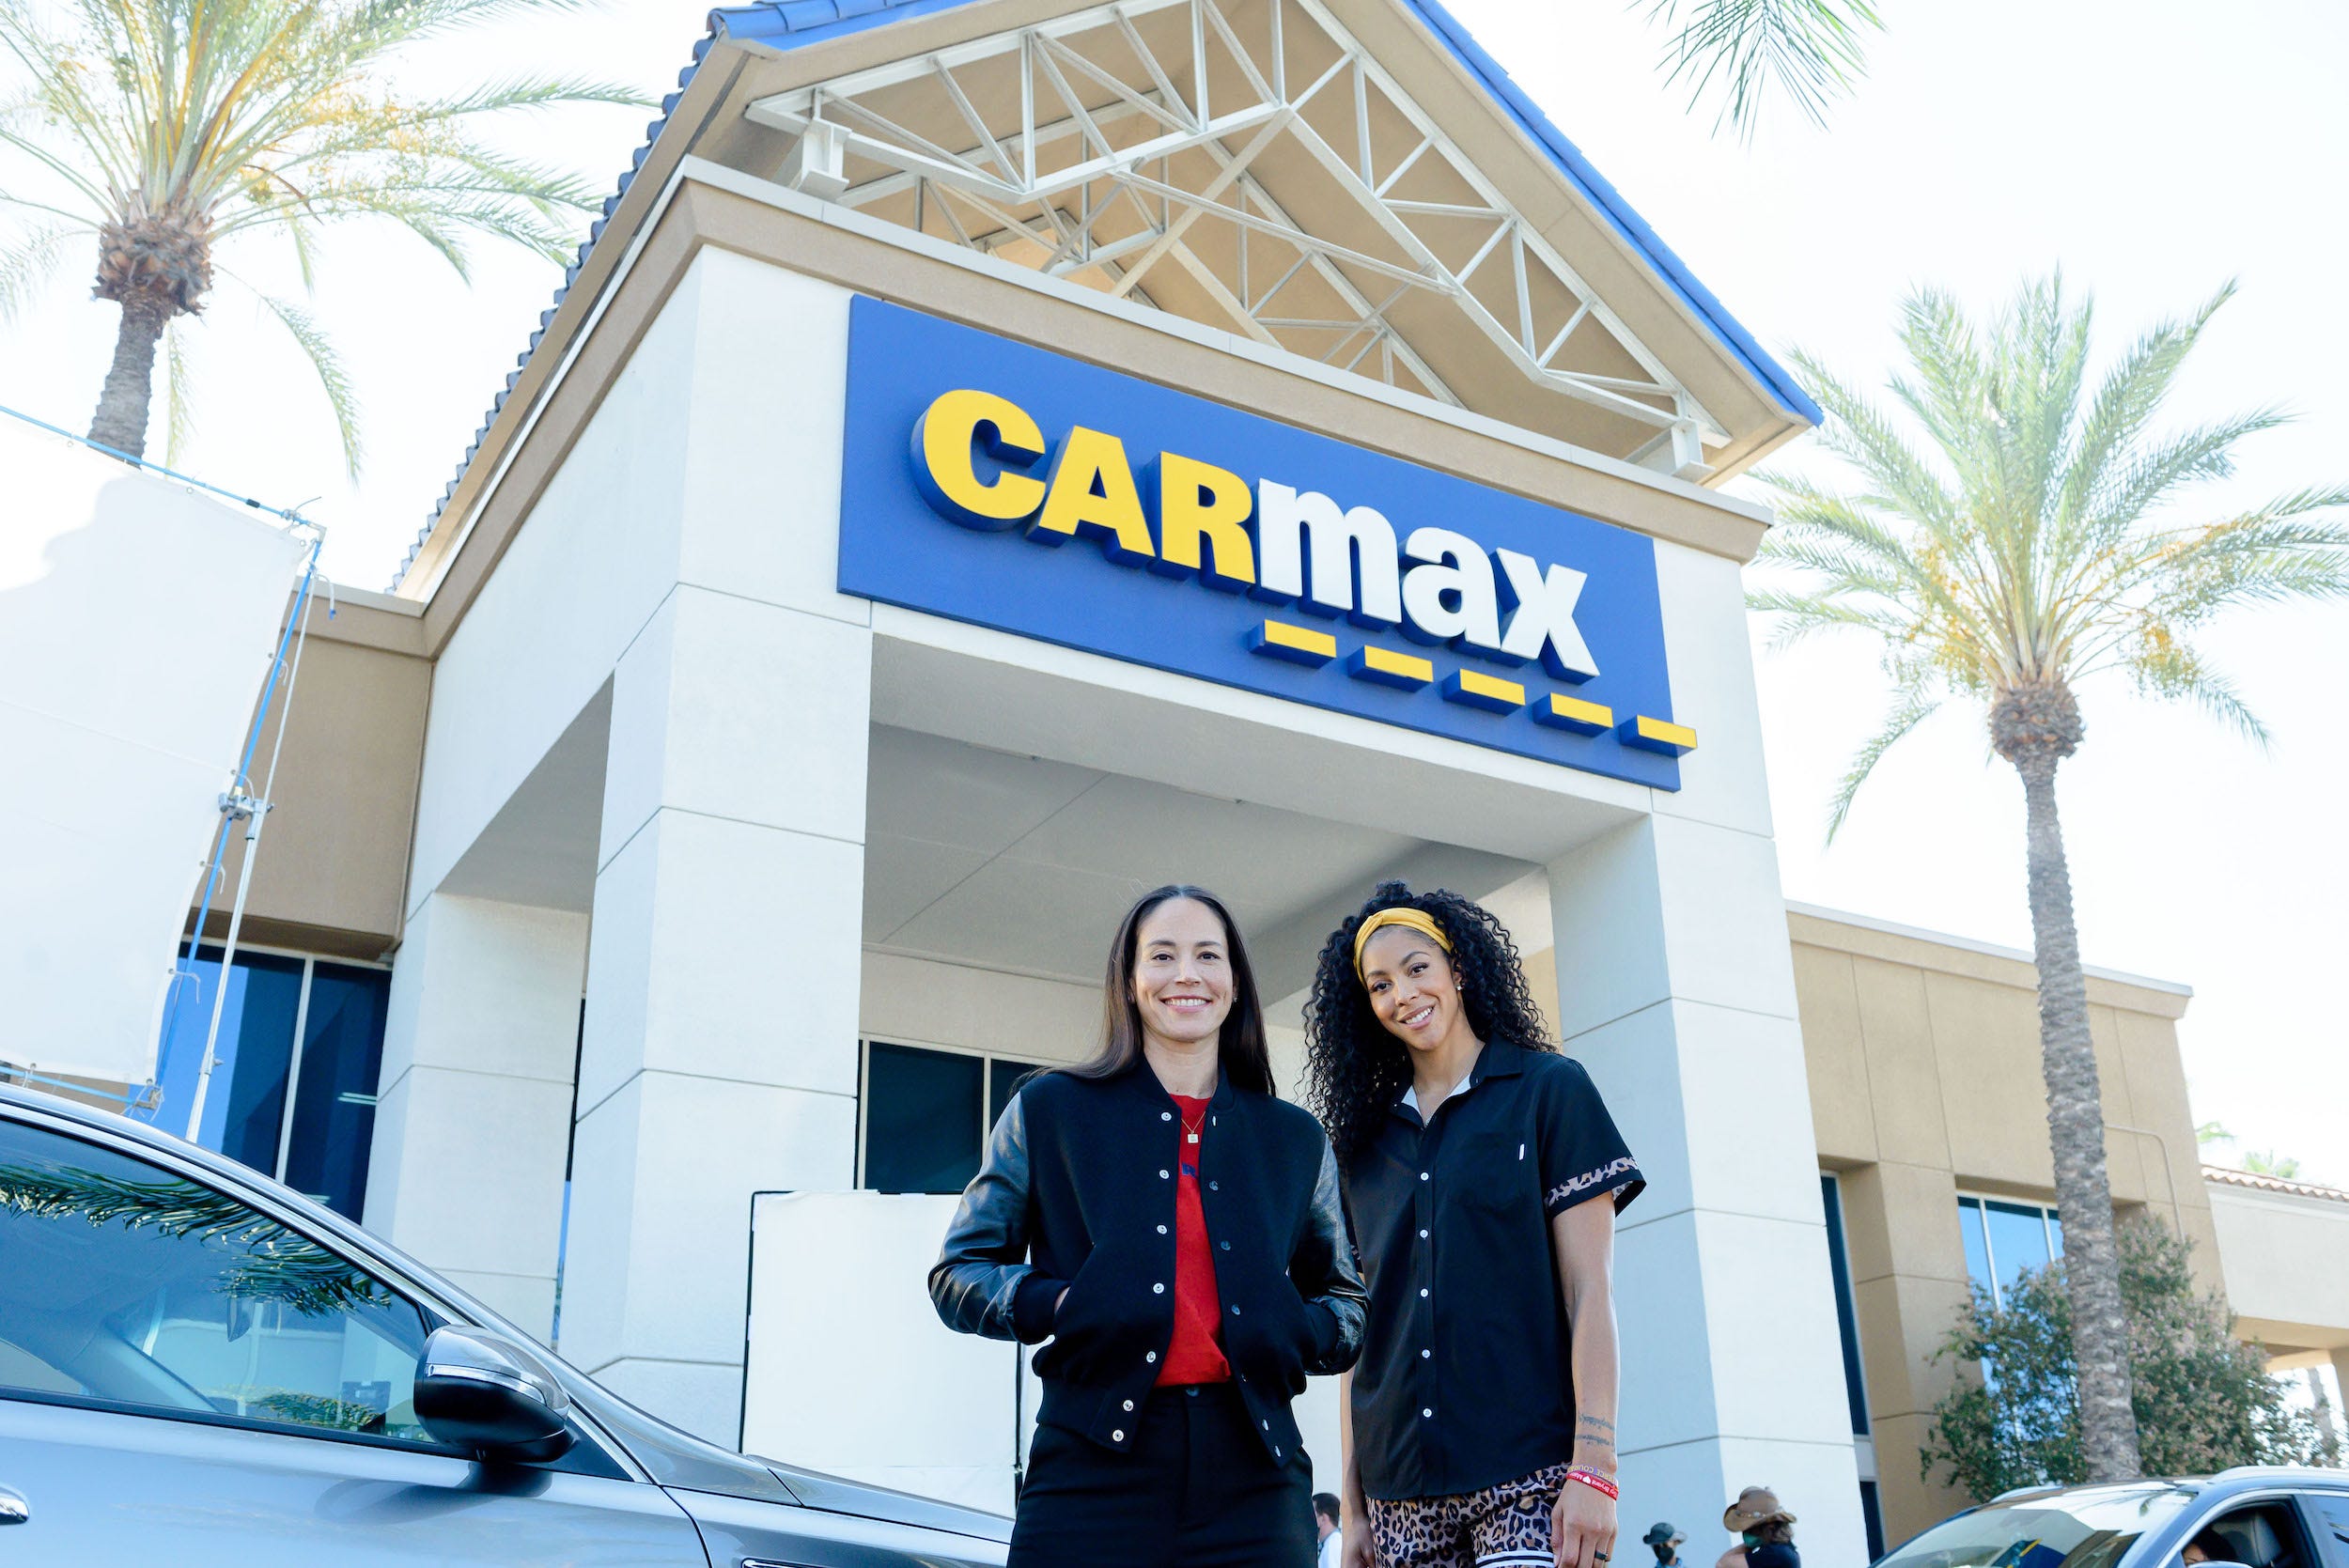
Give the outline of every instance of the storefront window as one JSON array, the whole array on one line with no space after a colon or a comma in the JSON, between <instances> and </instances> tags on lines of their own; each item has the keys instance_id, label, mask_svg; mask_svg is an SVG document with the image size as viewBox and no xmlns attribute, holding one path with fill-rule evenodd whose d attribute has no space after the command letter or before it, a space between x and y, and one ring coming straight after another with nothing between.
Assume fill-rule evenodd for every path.
<instances>
[{"instance_id":1,"label":"storefront window","mask_svg":"<svg viewBox=\"0 0 2349 1568\"><path fill-rule=\"evenodd\" d=\"M228 972L214 1068L194 1141L283 1182L354 1219L361 1218L388 992L388 970L274 953L240 951ZM194 1097L221 978L221 948L200 948L165 1011L154 1104L131 1113L137 1119L183 1134Z\"/></svg>"},{"instance_id":2,"label":"storefront window","mask_svg":"<svg viewBox=\"0 0 2349 1568\"><path fill-rule=\"evenodd\" d=\"M2002 1308L2005 1295L2023 1271L2042 1268L2062 1253L2061 1224L2053 1210L2039 1205L1965 1196L1959 1200L1960 1222L1970 1280Z\"/></svg>"},{"instance_id":3,"label":"storefront window","mask_svg":"<svg viewBox=\"0 0 2349 1568\"><path fill-rule=\"evenodd\" d=\"M1871 1559L1882 1554L1883 1540L1854 1293L1842 1211L1839 1179L1832 1173L1822 1172L1821 1183L1831 1272L1842 1345L1847 1402L1860 1470L1860 1499Z\"/></svg>"},{"instance_id":4,"label":"storefront window","mask_svg":"<svg viewBox=\"0 0 2349 1568\"><path fill-rule=\"evenodd\" d=\"M358 1217L363 1206L389 988L385 971L321 962L314 962L304 1024L300 1072L282 1180L348 1217Z\"/></svg>"},{"instance_id":5,"label":"storefront window","mask_svg":"<svg viewBox=\"0 0 2349 1568\"><path fill-rule=\"evenodd\" d=\"M1040 1064L1019 1060L869 1041L867 1045L863 1109L862 1187L883 1192L948 1194L960 1192L977 1172L987 1135L1019 1083Z\"/></svg>"}]
</instances>

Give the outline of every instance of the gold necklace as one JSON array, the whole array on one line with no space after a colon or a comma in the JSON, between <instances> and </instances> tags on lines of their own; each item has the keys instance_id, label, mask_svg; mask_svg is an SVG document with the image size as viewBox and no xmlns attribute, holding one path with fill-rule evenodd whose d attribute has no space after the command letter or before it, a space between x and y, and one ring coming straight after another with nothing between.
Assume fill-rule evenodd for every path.
<instances>
[{"instance_id":1,"label":"gold necklace","mask_svg":"<svg viewBox=\"0 0 2349 1568\"><path fill-rule=\"evenodd\" d=\"M1186 1117L1182 1124L1188 1144L1199 1144L1208 1113L1204 1108L1199 1114L1199 1121L1195 1126Z\"/></svg>"}]
</instances>

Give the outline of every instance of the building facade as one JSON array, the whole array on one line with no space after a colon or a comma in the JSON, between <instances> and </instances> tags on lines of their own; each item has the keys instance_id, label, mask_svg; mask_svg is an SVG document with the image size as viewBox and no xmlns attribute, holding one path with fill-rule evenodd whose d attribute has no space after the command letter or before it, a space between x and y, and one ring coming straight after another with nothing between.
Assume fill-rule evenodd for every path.
<instances>
[{"instance_id":1,"label":"building facade","mask_svg":"<svg viewBox=\"0 0 2349 1568\"><path fill-rule=\"evenodd\" d=\"M1170 879L1215 887L1245 924L1274 1019L1282 1083L1299 1078L1302 991L1328 929L1384 877L1456 888L1495 907L1531 957L1559 1035L1606 1093L1650 1180L1620 1230L1626 1498L1699 1521L1756 1481L1790 1498L1821 1561L1855 1561L1952 1503L1916 1473L1935 1345L1966 1291L2056 1247L2027 968L2015 957L1784 905L1778 879L1739 575L1768 519L1717 487L1817 417L1800 391L1447 15L1425 0L788 1L722 12L390 595L350 594L311 638L244 935L274 950L234 972L233 1134L658 1414L728 1443L743 1433L753 1205L761 1194L951 1193L1019 1075L1090 1048L1105 943L1135 893ZM2211 1237L2174 1043L2179 987L2094 979L2118 1198ZM319 986L381 1017L373 1038L311 1045ZM853 1240L802 1261L820 1289L911 1292L858 1275ZM832 1436L811 1422L779 1456L823 1466Z\"/></svg>"}]
</instances>

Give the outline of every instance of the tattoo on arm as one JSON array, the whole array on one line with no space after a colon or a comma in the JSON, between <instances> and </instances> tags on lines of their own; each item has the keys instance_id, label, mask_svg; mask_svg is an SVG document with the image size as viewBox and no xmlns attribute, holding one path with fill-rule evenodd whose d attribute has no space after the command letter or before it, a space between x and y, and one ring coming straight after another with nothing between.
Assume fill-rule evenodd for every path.
<instances>
[{"instance_id":1,"label":"tattoo on arm","mask_svg":"<svg viewBox=\"0 0 2349 1568\"><path fill-rule=\"evenodd\" d=\"M1603 1450L1610 1453L1614 1452L1614 1423L1604 1419L1585 1414L1578 1417L1576 1438L1578 1445L1584 1445L1595 1450Z\"/></svg>"}]
</instances>

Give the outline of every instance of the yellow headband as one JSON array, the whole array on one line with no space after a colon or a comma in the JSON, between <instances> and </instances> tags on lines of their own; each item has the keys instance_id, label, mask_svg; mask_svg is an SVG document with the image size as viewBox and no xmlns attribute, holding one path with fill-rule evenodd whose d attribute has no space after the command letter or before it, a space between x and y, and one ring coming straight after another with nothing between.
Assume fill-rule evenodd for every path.
<instances>
[{"instance_id":1,"label":"yellow headband","mask_svg":"<svg viewBox=\"0 0 2349 1568\"><path fill-rule=\"evenodd\" d=\"M1453 952L1452 944L1433 917L1416 908L1393 907L1377 911L1362 920L1353 942L1353 957L1358 978L1361 977L1362 954L1368 939L1378 930L1389 927L1405 927L1427 935L1448 955Z\"/></svg>"}]
</instances>

